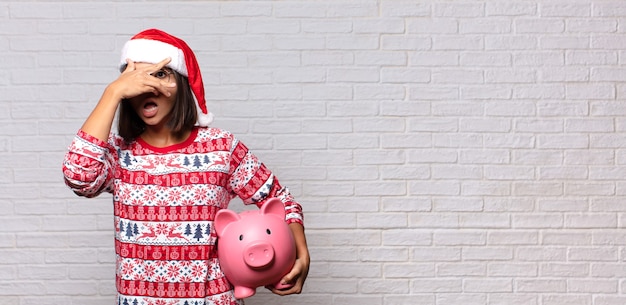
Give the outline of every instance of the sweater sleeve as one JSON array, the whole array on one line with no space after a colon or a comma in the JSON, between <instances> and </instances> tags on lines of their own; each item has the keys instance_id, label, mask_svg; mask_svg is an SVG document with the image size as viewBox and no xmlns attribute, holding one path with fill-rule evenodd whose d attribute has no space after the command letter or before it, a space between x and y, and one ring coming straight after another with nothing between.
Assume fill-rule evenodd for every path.
<instances>
[{"instance_id":1,"label":"sweater sleeve","mask_svg":"<svg viewBox=\"0 0 626 305\"><path fill-rule=\"evenodd\" d=\"M246 204L255 204L260 207L270 198L278 198L284 203L286 215L285 220L288 224L293 223L298 223L303 224L304 217L301 205L296 201L287 188L282 186L272 172L253 154L249 150L244 144L236 139L233 139L231 150L229 186L230 191L241 199Z\"/></svg>"},{"instance_id":2,"label":"sweater sleeve","mask_svg":"<svg viewBox=\"0 0 626 305\"><path fill-rule=\"evenodd\" d=\"M104 192L112 192L112 188L114 179L114 164L116 164L117 155L114 147L109 143L100 140L80 130L75 137L68 149L65 155L63 165L63 172L66 185L70 187L77 195L87 197L95 197Z\"/></svg>"}]
</instances>

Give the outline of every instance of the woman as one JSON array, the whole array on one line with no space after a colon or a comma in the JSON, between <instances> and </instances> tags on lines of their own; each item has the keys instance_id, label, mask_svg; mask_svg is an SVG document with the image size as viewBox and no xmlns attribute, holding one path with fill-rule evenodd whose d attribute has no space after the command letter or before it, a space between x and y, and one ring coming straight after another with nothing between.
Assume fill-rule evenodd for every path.
<instances>
[{"instance_id":1,"label":"woman","mask_svg":"<svg viewBox=\"0 0 626 305\"><path fill-rule=\"evenodd\" d=\"M202 78L195 56L185 42L160 30L150 29L139 33L126 43L122 52L120 76L106 87L97 105L78 132L65 157L63 168L66 183L78 196L93 197L105 192L113 193L115 223L116 281L119 305L151 304L184 305L209 304L238 304L243 302L234 298L232 288L221 272L215 246L216 237L213 222L216 211L227 207L230 200L238 195L246 204L263 205L269 198L278 197L285 204L286 220L296 239L297 260L293 268L280 282L294 286L283 290L269 288L277 295L300 293L308 272L310 260L303 227L303 216L301 206L266 167L232 133L208 126L213 117L206 107ZM118 107L118 126L116 134L110 132Z\"/></svg>"}]
</instances>

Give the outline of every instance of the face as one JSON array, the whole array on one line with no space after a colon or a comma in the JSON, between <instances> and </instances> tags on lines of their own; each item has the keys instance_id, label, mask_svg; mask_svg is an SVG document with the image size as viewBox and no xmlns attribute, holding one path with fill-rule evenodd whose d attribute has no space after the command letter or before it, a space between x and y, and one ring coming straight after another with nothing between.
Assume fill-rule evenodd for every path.
<instances>
[{"instance_id":1,"label":"face","mask_svg":"<svg viewBox=\"0 0 626 305\"><path fill-rule=\"evenodd\" d=\"M168 97L160 93L146 93L135 97L129 100L132 107L138 115L144 122L148 128L159 126L165 126L169 120L176 98L177 87L171 87L167 90L172 94ZM171 74L174 73L168 68L163 68L163 69L152 74L153 76L165 81L176 82L175 76ZM151 64L140 63L136 63L137 68L142 68Z\"/></svg>"}]
</instances>

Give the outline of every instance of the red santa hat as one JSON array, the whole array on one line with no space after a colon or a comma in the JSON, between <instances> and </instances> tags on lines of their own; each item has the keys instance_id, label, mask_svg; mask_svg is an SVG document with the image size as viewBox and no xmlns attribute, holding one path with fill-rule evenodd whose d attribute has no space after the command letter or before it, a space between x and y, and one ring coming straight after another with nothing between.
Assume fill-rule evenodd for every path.
<instances>
[{"instance_id":1,"label":"red santa hat","mask_svg":"<svg viewBox=\"0 0 626 305\"><path fill-rule=\"evenodd\" d=\"M192 50L183 40L157 29L148 29L137 34L126 42L122 50L120 66L124 68L126 64L126 58L136 62L142 62L155 64L170 56L171 60L166 66L188 78L189 84L195 98L198 115L197 125L206 127L213 121L213 115L207 109L202 78L198 63Z\"/></svg>"}]
</instances>

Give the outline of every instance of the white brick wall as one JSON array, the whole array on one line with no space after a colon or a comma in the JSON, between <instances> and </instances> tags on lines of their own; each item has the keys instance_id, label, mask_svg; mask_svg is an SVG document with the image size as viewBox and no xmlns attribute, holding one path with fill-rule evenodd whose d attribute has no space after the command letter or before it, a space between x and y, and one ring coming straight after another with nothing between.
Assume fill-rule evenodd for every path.
<instances>
[{"instance_id":1,"label":"white brick wall","mask_svg":"<svg viewBox=\"0 0 626 305\"><path fill-rule=\"evenodd\" d=\"M211 110L216 114L216 125L236 132L288 184L304 205L312 264L304 294L283 299L262 291L247 304L498 305L626 305L626 111L626 3L622 0L495 0L475 1L350 0L312 1L278 1L106 2L0 2L0 305L68 304L111 305L114 301L112 223L110 196L89 200L76 197L62 184L60 165L66 147L108 82L116 77L120 46L133 34L147 27L158 27L185 38L195 51L201 64Z\"/></svg>"}]
</instances>

